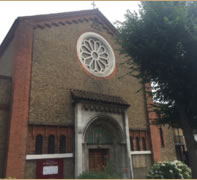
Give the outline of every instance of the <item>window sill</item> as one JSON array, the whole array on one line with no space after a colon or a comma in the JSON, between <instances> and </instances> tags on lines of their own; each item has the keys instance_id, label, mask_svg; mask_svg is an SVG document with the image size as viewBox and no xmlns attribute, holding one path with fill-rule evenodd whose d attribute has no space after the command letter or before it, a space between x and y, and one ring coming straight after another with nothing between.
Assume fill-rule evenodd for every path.
<instances>
[{"instance_id":1,"label":"window sill","mask_svg":"<svg viewBox=\"0 0 197 180\"><path fill-rule=\"evenodd\" d=\"M139 155L148 154L152 154L152 152L150 151L131 151L130 154L133 155Z\"/></svg>"},{"instance_id":2,"label":"window sill","mask_svg":"<svg viewBox=\"0 0 197 180\"><path fill-rule=\"evenodd\" d=\"M26 155L26 160L30 160L43 159L47 159L62 158L72 158L73 157L73 153L63 153L61 154L36 154Z\"/></svg>"}]
</instances>

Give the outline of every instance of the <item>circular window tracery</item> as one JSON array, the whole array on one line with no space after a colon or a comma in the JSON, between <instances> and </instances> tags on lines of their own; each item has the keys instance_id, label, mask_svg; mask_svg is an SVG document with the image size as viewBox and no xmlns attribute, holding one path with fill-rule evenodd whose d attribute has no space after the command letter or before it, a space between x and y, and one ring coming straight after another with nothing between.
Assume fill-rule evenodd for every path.
<instances>
[{"instance_id":1,"label":"circular window tracery","mask_svg":"<svg viewBox=\"0 0 197 180\"><path fill-rule=\"evenodd\" d=\"M104 77L108 76L114 71L115 67L115 57L112 49L108 42L101 36L98 34L91 32L86 32L80 36L77 42L77 51L80 61L87 71L99 77Z\"/></svg>"}]
</instances>

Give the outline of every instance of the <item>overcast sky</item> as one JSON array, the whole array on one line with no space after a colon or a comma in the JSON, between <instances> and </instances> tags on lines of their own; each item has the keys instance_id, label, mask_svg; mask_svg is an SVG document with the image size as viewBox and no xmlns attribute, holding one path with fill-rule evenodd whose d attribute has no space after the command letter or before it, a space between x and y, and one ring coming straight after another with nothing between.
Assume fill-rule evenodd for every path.
<instances>
[{"instance_id":1,"label":"overcast sky","mask_svg":"<svg viewBox=\"0 0 197 180\"><path fill-rule=\"evenodd\" d=\"M92 2L94 1L0 1L0 45L3 40L15 19L20 16L34 15L43 14L55 13L72 11L81 10L93 9ZM117 20L122 21L124 20L124 13L125 15L127 9L132 10L130 11L136 10L137 12L139 2L137 1L95 1L96 7L97 8L105 15L107 19L113 23Z\"/></svg>"}]
</instances>

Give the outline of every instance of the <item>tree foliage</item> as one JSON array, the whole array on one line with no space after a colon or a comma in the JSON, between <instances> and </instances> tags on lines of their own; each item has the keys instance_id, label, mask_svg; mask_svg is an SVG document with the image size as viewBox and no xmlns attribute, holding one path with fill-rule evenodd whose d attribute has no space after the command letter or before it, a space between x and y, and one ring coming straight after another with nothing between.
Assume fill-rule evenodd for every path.
<instances>
[{"instance_id":1,"label":"tree foliage","mask_svg":"<svg viewBox=\"0 0 197 180\"><path fill-rule=\"evenodd\" d=\"M158 101L164 103L155 103L153 109L158 115L156 123L168 124L174 127L182 127L188 150L189 161L192 171L192 177L197 179L197 168L196 164L197 160L197 144L194 139L193 130L197 128L197 2L180 1L158 2L142 1L140 7L139 14L135 12L127 12L125 21L119 25L119 42L123 47L122 52L127 54L128 58L127 62L129 73L142 81L142 83L147 83L156 82L153 93L153 97Z\"/></svg>"},{"instance_id":2,"label":"tree foliage","mask_svg":"<svg viewBox=\"0 0 197 180\"><path fill-rule=\"evenodd\" d=\"M153 96L159 101L168 102L163 104L155 106L156 113L160 113L158 117L161 123L168 123L173 126L180 126L177 116L176 104L181 102L186 105L191 125L196 128L197 124L197 77L197 2L141 2L139 13L127 11L126 20L119 26L120 38L120 42L123 48L123 52L127 53L128 57L132 57L127 61L129 67L130 73L136 77L142 79L144 83L149 82L157 82L157 85L154 86L157 90L153 92Z\"/></svg>"}]
</instances>

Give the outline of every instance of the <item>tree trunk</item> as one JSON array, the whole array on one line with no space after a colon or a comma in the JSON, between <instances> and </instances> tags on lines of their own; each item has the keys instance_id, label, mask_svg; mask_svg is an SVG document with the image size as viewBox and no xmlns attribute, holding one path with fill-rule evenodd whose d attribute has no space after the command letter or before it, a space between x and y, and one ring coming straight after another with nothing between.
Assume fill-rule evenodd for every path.
<instances>
[{"instance_id":1,"label":"tree trunk","mask_svg":"<svg viewBox=\"0 0 197 180\"><path fill-rule=\"evenodd\" d=\"M192 174L192 178L197 179L197 144L195 140L194 139L193 130L190 124L189 123L189 118L186 112L186 106L182 104L177 104L178 110L179 110L180 120L181 125L183 130L183 134L184 134L187 147L188 151L189 163L190 168L191 166Z\"/></svg>"}]
</instances>

